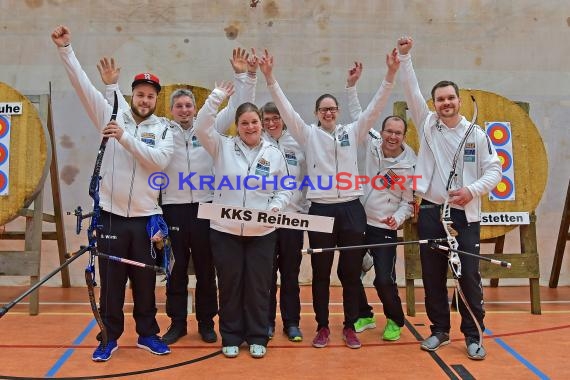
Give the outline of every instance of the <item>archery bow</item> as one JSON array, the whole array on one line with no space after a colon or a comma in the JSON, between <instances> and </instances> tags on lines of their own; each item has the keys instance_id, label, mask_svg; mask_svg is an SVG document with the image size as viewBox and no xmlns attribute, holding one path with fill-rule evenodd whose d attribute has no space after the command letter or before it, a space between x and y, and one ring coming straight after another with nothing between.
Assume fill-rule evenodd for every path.
<instances>
[{"instance_id":1,"label":"archery bow","mask_svg":"<svg viewBox=\"0 0 570 380\"><path fill-rule=\"evenodd\" d=\"M483 333L480 324L469 305L460 285L459 280L461 276L461 262L459 257L459 253L465 253L458 250L459 244L456 238L458 232L452 227L453 221L451 217L451 207L449 203L449 195L447 195L444 203L441 212L441 220L444 231L445 231L448 248L444 246L443 247L438 244L430 244L431 249L441 249L446 250L447 254L449 267L452 273L457 293L462 300L464 305L474 322L477 328L479 336L478 346L478 350L482 349ZM457 180L457 165L464 145L475 127L475 123L478 115L478 109L477 104L473 95L470 95L474 105L474 111L472 119L469 126L466 131L464 136L460 142L453 158L452 165L446 186L446 192L448 194ZM509 264L504 266L510 267L510 264Z\"/></svg>"}]
</instances>

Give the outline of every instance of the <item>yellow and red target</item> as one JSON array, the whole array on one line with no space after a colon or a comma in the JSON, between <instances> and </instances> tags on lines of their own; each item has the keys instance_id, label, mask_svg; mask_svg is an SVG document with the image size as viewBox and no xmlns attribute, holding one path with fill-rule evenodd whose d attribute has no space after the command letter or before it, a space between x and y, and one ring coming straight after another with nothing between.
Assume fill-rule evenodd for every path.
<instances>
[{"instance_id":1,"label":"yellow and red target","mask_svg":"<svg viewBox=\"0 0 570 380\"><path fill-rule=\"evenodd\" d=\"M514 185L512 181L507 177L503 176L501 180L497 186L491 191L490 198L492 200L507 200L513 196L514 189Z\"/></svg>"},{"instance_id":2,"label":"yellow and red target","mask_svg":"<svg viewBox=\"0 0 570 380\"><path fill-rule=\"evenodd\" d=\"M0 166L4 164L7 160L9 156L9 152L7 147L4 144L0 143Z\"/></svg>"},{"instance_id":3,"label":"yellow and red target","mask_svg":"<svg viewBox=\"0 0 570 380\"><path fill-rule=\"evenodd\" d=\"M503 173L509 171L513 163L512 155L507 151L503 149L496 149L497 153L498 156L501 162L502 170Z\"/></svg>"},{"instance_id":4,"label":"yellow and red target","mask_svg":"<svg viewBox=\"0 0 570 380\"><path fill-rule=\"evenodd\" d=\"M500 183L489 194L489 199L493 201L515 201L514 160L512 146L512 135L510 122L493 121L495 122L485 122L487 136L495 148L501 164L502 172L502 178Z\"/></svg>"},{"instance_id":5,"label":"yellow and red target","mask_svg":"<svg viewBox=\"0 0 570 380\"><path fill-rule=\"evenodd\" d=\"M494 146L503 146L511 141L511 136L510 127L508 123L502 122L492 122L487 127L487 133L491 141Z\"/></svg>"},{"instance_id":6,"label":"yellow and red target","mask_svg":"<svg viewBox=\"0 0 570 380\"><path fill-rule=\"evenodd\" d=\"M0 138L3 138L9 133L10 129L10 119L5 115L0 115Z\"/></svg>"}]
</instances>

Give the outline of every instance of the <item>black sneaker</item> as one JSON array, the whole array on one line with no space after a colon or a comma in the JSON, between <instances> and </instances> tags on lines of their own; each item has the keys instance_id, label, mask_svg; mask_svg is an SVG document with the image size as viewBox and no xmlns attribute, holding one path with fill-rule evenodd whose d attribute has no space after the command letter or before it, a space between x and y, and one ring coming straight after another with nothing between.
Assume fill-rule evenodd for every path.
<instances>
[{"instance_id":1,"label":"black sneaker","mask_svg":"<svg viewBox=\"0 0 570 380\"><path fill-rule=\"evenodd\" d=\"M300 342L303 340L303 336L298 326L290 326L288 327L283 329L284 332L287 336L290 341L295 342Z\"/></svg>"},{"instance_id":2,"label":"black sneaker","mask_svg":"<svg viewBox=\"0 0 570 380\"><path fill-rule=\"evenodd\" d=\"M435 351L441 347L450 343L449 333L436 332L422 342L420 346L422 350L429 351Z\"/></svg>"},{"instance_id":3,"label":"black sneaker","mask_svg":"<svg viewBox=\"0 0 570 380\"><path fill-rule=\"evenodd\" d=\"M217 341L217 335L213 327L199 327L198 331L200 335L202 340L207 343L213 343Z\"/></svg>"},{"instance_id":4,"label":"black sneaker","mask_svg":"<svg viewBox=\"0 0 570 380\"><path fill-rule=\"evenodd\" d=\"M167 331L162 337L163 342L168 345L172 344L178 341L183 336L187 335L187 330L186 323L172 323L169 327Z\"/></svg>"}]
</instances>

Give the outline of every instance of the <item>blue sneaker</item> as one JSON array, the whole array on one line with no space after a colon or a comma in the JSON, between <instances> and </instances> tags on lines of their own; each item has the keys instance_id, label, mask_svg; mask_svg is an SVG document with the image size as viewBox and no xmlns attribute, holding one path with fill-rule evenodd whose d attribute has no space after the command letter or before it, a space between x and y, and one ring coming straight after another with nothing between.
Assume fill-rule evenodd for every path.
<instances>
[{"instance_id":1,"label":"blue sneaker","mask_svg":"<svg viewBox=\"0 0 570 380\"><path fill-rule=\"evenodd\" d=\"M166 344L156 335L145 337L139 336L137 346L151 352L152 353L158 355L163 355L168 354L171 352L167 344Z\"/></svg>"},{"instance_id":2,"label":"blue sneaker","mask_svg":"<svg viewBox=\"0 0 570 380\"><path fill-rule=\"evenodd\" d=\"M118 350L118 345L116 340L110 340L105 346L101 341L92 356L92 360L96 362L103 362L108 361L111 357L114 351Z\"/></svg>"}]
</instances>

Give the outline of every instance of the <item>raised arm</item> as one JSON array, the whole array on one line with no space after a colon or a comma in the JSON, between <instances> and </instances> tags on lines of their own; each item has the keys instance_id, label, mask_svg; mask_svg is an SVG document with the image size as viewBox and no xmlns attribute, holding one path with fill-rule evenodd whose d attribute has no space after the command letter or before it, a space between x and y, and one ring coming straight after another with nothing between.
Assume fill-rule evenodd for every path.
<instances>
[{"instance_id":1,"label":"raised arm","mask_svg":"<svg viewBox=\"0 0 570 380\"><path fill-rule=\"evenodd\" d=\"M112 107L98 90L93 85L85 73L75 55L71 46L71 35L70 31L66 26L60 25L51 33L51 37L54 43L58 48L59 54L72 85L75 90L89 117L96 127L101 131L106 125L112 112Z\"/></svg>"},{"instance_id":2,"label":"raised arm","mask_svg":"<svg viewBox=\"0 0 570 380\"><path fill-rule=\"evenodd\" d=\"M200 110L197 115L194 127L198 138L202 145L214 159L218 156L219 151L222 140L222 136L215 130L214 126L216 119L218 109L220 105L226 98L234 93L234 85L230 82L221 82L220 86L216 84L214 89L207 99L204 105Z\"/></svg>"},{"instance_id":3,"label":"raised arm","mask_svg":"<svg viewBox=\"0 0 570 380\"><path fill-rule=\"evenodd\" d=\"M348 99L348 105L350 116L353 121L356 121L362 112L362 109L358 97L356 89L356 84L360 77L363 69L363 66L361 62L354 61L354 66L348 70L346 90L347 95Z\"/></svg>"},{"instance_id":4,"label":"raised arm","mask_svg":"<svg viewBox=\"0 0 570 380\"><path fill-rule=\"evenodd\" d=\"M244 49L238 48L233 50L230 60L231 65L234 71L234 95L230 97L229 101L227 106L219 112L215 122L215 130L223 134L226 133L234 121L235 112L239 105L248 102L255 103L255 88L257 81L256 73L258 66L258 61L255 52L253 48L251 55Z\"/></svg>"},{"instance_id":5,"label":"raised arm","mask_svg":"<svg viewBox=\"0 0 570 380\"><path fill-rule=\"evenodd\" d=\"M351 127L356 129L356 135L359 142L363 142L369 131L377 121L386 104L391 92L395 78L395 76L400 64L397 54L396 49L393 49L392 52L386 55L387 72L378 90L364 111L361 113L356 122L352 123Z\"/></svg>"},{"instance_id":6,"label":"raised arm","mask_svg":"<svg viewBox=\"0 0 570 380\"><path fill-rule=\"evenodd\" d=\"M410 37L401 37L398 41L398 50L401 63L401 78L403 86L405 98L413 120L421 140L423 134L423 130L421 127L428 116L430 111L424 98L421 93L417 78L413 68L410 51L413 46L413 39Z\"/></svg>"},{"instance_id":7,"label":"raised arm","mask_svg":"<svg viewBox=\"0 0 570 380\"><path fill-rule=\"evenodd\" d=\"M113 57L110 58L102 57L97 65L97 68L100 74L101 78L103 82L106 86L105 91L105 97L109 104L113 104L114 98L114 92L116 92L118 97L119 105L119 109L130 109L130 105L126 101L124 97L119 88L118 81L120 74L120 67L117 66Z\"/></svg>"},{"instance_id":8,"label":"raised arm","mask_svg":"<svg viewBox=\"0 0 570 380\"><path fill-rule=\"evenodd\" d=\"M300 145L304 146L308 138L310 132L310 128L295 110L279 86L273 75L274 58L266 49L263 56L260 59L259 67L266 79L267 85L273 100L279 111L281 117L293 137Z\"/></svg>"}]
</instances>

